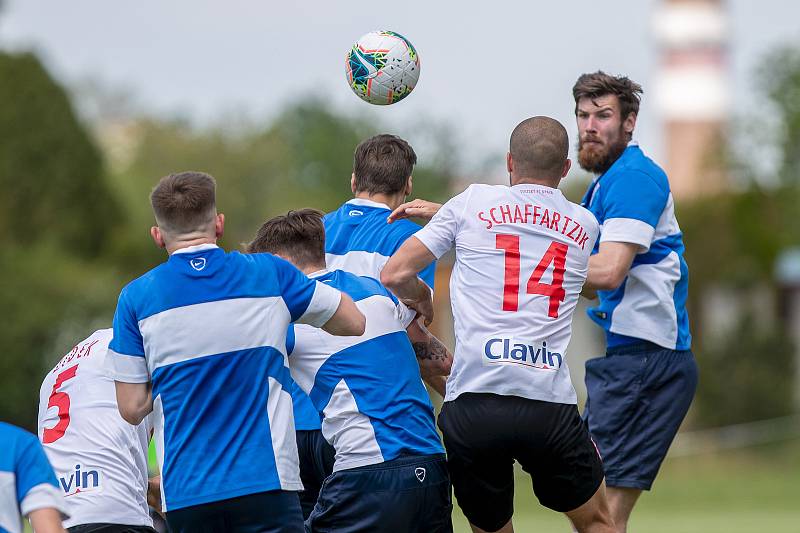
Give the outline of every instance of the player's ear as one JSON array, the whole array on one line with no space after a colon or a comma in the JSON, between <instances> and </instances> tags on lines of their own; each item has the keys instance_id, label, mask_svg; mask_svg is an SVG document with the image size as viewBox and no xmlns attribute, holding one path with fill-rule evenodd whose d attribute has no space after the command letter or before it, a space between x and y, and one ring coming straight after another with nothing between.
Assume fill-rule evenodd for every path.
<instances>
[{"instance_id":1,"label":"player's ear","mask_svg":"<svg viewBox=\"0 0 800 533\"><path fill-rule=\"evenodd\" d=\"M160 228L157 226L152 226L150 229L150 233L151 237L158 248L162 248L162 249L166 247Z\"/></svg>"},{"instance_id":2,"label":"player's ear","mask_svg":"<svg viewBox=\"0 0 800 533\"><path fill-rule=\"evenodd\" d=\"M354 195L356 192L356 178L354 173L352 173L351 176L351 183L350 181L351 186L351 190Z\"/></svg>"},{"instance_id":3,"label":"player's ear","mask_svg":"<svg viewBox=\"0 0 800 533\"><path fill-rule=\"evenodd\" d=\"M215 234L216 238L221 238L224 232L225 217L223 213L217 213L215 220Z\"/></svg>"},{"instance_id":4,"label":"player's ear","mask_svg":"<svg viewBox=\"0 0 800 533\"><path fill-rule=\"evenodd\" d=\"M566 177L571 167L571 161L569 158L565 160L564 167L562 172L561 177Z\"/></svg>"},{"instance_id":5,"label":"player's ear","mask_svg":"<svg viewBox=\"0 0 800 533\"><path fill-rule=\"evenodd\" d=\"M407 180L404 192L404 195L407 197L411 195L413 190L413 176L409 176Z\"/></svg>"},{"instance_id":6,"label":"player's ear","mask_svg":"<svg viewBox=\"0 0 800 533\"><path fill-rule=\"evenodd\" d=\"M623 129L627 135L631 135L635 128L637 116L635 112L630 112L626 118L623 123Z\"/></svg>"},{"instance_id":7,"label":"player's ear","mask_svg":"<svg viewBox=\"0 0 800 533\"><path fill-rule=\"evenodd\" d=\"M509 174L513 172L513 162L512 157L510 152L511 151L507 152L507 170Z\"/></svg>"}]
</instances>

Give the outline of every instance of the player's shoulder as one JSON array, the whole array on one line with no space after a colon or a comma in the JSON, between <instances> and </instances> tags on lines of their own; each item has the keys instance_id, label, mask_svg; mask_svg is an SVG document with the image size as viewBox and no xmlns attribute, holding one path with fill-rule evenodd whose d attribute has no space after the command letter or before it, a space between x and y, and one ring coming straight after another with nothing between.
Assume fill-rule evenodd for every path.
<instances>
[{"instance_id":1,"label":"player's shoulder","mask_svg":"<svg viewBox=\"0 0 800 533\"><path fill-rule=\"evenodd\" d=\"M594 213L593 213L588 209L572 201L565 199L572 211L572 218L581 222L583 227L596 233L599 232L599 223Z\"/></svg>"},{"instance_id":2,"label":"player's shoulder","mask_svg":"<svg viewBox=\"0 0 800 533\"><path fill-rule=\"evenodd\" d=\"M0 470L8 471L13 468L17 455L24 450L31 446L37 446L39 443L37 436L30 432L17 426L4 422L0 422L0 442L3 442L7 453L0 454Z\"/></svg>"},{"instance_id":3,"label":"player's shoulder","mask_svg":"<svg viewBox=\"0 0 800 533\"><path fill-rule=\"evenodd\" d=\"M391 294L377 279L367 276L359 276L349 272L341 270L336 270L331 273L329 284L335 288L347 294L356 302L360 301L373 296L383 296L388 298L392 298Z\"/></svg>"},{"instance_id":4,"label":"player's shoulder","mask_svg":"<svg viewBox=\"0 0 800 533\"><path fill-rule=\"evenodd\" d=\"M641 150L638 145L630 145L623 153L602 179L610 184L617 181L632 181L631 185L647 183L653 186L664 194L668 194L670 190L668 178L664 170Z\"/></svg>"}]
</instances>

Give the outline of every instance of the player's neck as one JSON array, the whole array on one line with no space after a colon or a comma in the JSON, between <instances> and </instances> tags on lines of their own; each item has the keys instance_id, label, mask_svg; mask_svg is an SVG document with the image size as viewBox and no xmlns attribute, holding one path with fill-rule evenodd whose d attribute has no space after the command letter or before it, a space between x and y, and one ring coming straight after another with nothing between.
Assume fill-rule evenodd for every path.
<instances>
[{"instance_id":1,"label":"player's neck","mask_svg":"<svg viewBox=\"0 0 800 533\"><path fill-rule=\"evenodd\" d=\"M181 249L204 244L216 244L218 240L214 237L203 236L194 238L178 239L165 243L165 247L168 254L171 255L176 251Z\"/></svg>"},{"instance_id":2,"label":"player's neck","mask_svg":"<svg viewBox=\"0 0 800 533\"><path fill-rule=\"evenodd\" d=\"M379 203L386 204L392 211L400 205L405 202L406 196L402 192L393 194L375 193L371 193L364 191L360 192L356 192L353 196L357 199L364 199Z\"/></svg>"},{"instance_id":3,"label":"player's neck","mask_svg":"<svg viewBox=\"0 0 800 533\"><path fill-rule=\"evenodd\" d=\"M320 263L318 264L311 264L303 265L298 267L303 273L307 275L327 269L325 263Z\"/></svg>"},{"instance_id":4,"label":"player's neck","mask_svg":"<svg viewBox=\"0 0 800 533\"><path fill-rule=\"evenodd\" d=\"M511 186L519 185L523 184L534 185L539 185L548 187L553 188L558 188L559 180L555 181L552 179L537 178L527 177L517 177L512 175L510 180Z\"/></svg>"}]
</instances>

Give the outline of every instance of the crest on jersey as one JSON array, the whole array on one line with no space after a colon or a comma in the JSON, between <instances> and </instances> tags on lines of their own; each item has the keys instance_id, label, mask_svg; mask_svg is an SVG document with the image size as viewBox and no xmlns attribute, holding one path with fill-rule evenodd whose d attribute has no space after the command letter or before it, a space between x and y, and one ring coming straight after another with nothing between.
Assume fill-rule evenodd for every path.
<instances>
[{"instance_id":1,"label":"crest on jersey","mask_svg":"<svg viewBox=\"0 0 800 533\"><path fill-rule=\"evenodd\" d=\"M195 258L190 260L189 263L191 267L197 271L201 271L206 267L207 261L206 263L206 258Z\"/></svg>"},{"instance_id":2,"label":"crest on jersey","mask_svg":"<svg viewBox=\"0 0 800 533\"><path fill-rule=\"evenodd\" d=\"M426 476L426 469L421 467L417 467L416 469L415 467L415 474L419 482L423 482Z\"/></svg>"}]
</instances>

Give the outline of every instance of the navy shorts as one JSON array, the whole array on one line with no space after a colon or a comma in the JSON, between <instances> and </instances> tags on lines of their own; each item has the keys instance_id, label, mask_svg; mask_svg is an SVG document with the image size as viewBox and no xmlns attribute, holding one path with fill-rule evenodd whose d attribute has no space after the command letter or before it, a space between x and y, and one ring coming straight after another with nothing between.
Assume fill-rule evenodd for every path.
<instances>
[{"instance_id":1,"label":"navy shorts","mask_svg":"<svg viewBox=\"0 0 800 533\"><path fill-rule=\"evenodd\" d=\"M297 492L276 490L247 495L215 502L182 508L165 513L171 533L304 533L303 521Z\"/></svg>"},{"instance_id":2,"label":"navy shorts","mask_svg":"<svg viewBox=\"0 0 800 533\"><path fill-rule=\"evenodd\" d=\"M107 523L91 523L73 526L67 529L68 533L157 533L154 528L147 526L136 526Z\"/></svg>"},{"instance_id":3,"label":"navy shorts","mask_svg":"<svg viewBox=\"0 0 800 533\"><path fill-rule=\"evenodd\" d=\"M452 533L451 513L452 509L450 484L444 454L417 456L405 456L378 464L337 471L326 479L321 490L317 504L306 523L306 532L367 533Z\"/></svg>"},{"instance_id":4,"label":"navy shorts","mask_svg":"<svg viewBox=\"0 0 800 533\"><path fill-rule=\"evenodd\" d=\"M692 352L666 349L648 341L609 349L605 357L594 358L587 361L585 379L588 395L584 416L591 435L602 456L608 486L649 490L672 441L690 406L697 386L698 372Z\"/></svg>"},{"instance_id":5,"label":"navy shorts","mask_svg":"<svg viewBox=\"0 0 800 533\"><path fill-rule=\"evenodd\" d=\"M296 430L296 437L300 467L300 475L304 488L299 494L302 511L304 520L308 518L317 501L321 486L328 475L332 473L335 456L335 450L325 439L320 430Z\"/></svg>"}]
</instances>

